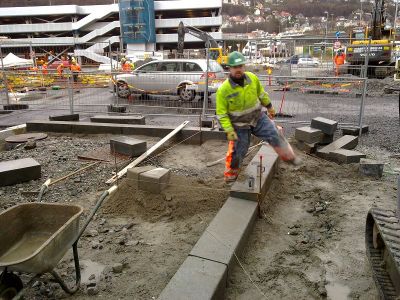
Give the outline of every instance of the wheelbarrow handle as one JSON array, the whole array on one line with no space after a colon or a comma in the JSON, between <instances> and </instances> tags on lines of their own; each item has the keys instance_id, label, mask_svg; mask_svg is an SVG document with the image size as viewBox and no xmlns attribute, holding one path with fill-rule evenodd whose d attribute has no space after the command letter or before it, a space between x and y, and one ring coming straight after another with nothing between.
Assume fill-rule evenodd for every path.
<instances>
[{"instance_id":1,"label":"wheelbarrow handle","mask_svg":"<svg viewBox=\"0 0 400 300\"><path fill-rule=\"evenodd\" d=\"M96 204L92 210L89 216L85 222L83 226L80 230L77 237L76 242L78 241L84 232L96 213L102 204L105 199L112 194L117 191L118 187L117 185L114 185L105 191L103 193L100 197Z\"/></svg>"}]
</instances>

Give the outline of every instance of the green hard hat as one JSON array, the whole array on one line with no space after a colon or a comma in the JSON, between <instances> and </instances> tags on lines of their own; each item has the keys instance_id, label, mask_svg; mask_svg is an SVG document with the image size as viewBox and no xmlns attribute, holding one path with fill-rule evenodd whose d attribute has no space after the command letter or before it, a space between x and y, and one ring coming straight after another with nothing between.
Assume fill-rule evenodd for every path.
<instances>
[{"instance_id":1,"label":"green hard hat","mask_svg":"<svg viewBox=\"0 0 400 300\"><path fill-rule=\"evenodd\" d=\"M231 53L230 53L228 57L228 66L232 67L246 64L247 62L245 58L242 53L238 52L239 51L235 51Z\"/></svg>"}]
</instances>

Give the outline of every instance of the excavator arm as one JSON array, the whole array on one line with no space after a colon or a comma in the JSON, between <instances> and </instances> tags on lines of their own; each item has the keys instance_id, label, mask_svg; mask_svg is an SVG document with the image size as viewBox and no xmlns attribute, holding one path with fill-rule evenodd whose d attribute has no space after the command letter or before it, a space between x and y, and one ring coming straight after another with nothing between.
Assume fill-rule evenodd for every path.
<instances>
[{"instance_id":1,"label":"excavator arm","mask_svg":"<svg viewBox=\"0 0 400 300\"><path fill-rule=\"evenodd\" d=\"M201 40L204 41L207 48L219 48L218 44L211 35L201 30L194 27L184 25L181 21L178 28L178 46L177 50L178 54L183 54L184 46L184 38L186 33L190 34L195 37L196 37Z\"/></svg>"}]
</instances>

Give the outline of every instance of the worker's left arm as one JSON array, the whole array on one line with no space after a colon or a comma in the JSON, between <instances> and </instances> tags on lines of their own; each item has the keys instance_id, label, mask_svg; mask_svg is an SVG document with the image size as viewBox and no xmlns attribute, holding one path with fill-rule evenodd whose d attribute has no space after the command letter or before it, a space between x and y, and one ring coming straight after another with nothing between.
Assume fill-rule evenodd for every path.
<instances>
[{"instance_id":1,"label":"worker's left arm","mask_svg":"<svg viewBox=\"0 0 400 300\"><path fill-rule=\"evenodd\" d=\"M258 97L262 105L267 108L269 115L273 118L275 115L275 110L272 104L269 96L267 92L265 91L258 78L257 79L257 87Z\"/></svg>"}]
</instances>

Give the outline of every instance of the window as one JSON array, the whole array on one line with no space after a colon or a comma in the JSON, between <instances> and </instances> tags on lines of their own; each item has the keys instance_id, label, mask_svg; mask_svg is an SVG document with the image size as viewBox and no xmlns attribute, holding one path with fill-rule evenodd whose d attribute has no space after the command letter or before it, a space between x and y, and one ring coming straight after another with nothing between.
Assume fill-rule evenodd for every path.
<instances>
[{"instance_id":1,"label":"window","mask_svg":"<svg viewBox=\"0 0 400 300\"><path fill-rule=\"evenodd\" d=\"M153 72L157 71L157 64L159 63L155 62L157 63L151 63L142 67L138 69L141 72Z\"/></svg>"},{"instance_id":2,"label":"window","mask_svg":"<svg viewBox=\"0 0 400 300\"><path fill-rule=\"evenodd\" d=\"M202 72L202 70L200 66L196 63L190 62L184 62L183 65L183 71L186 72Z\"/></svg>"},{"instance_id":3,"label":"window","mask_svg":"<svg viewBox=\"0 0 400 300\"><path fill-rule=\"evenodd\" d=\"M179 63L175 62L163 62L159 64L159 66L158 71L165 72L175 72L179 71Z\"/></svg>"}]
</instances>

